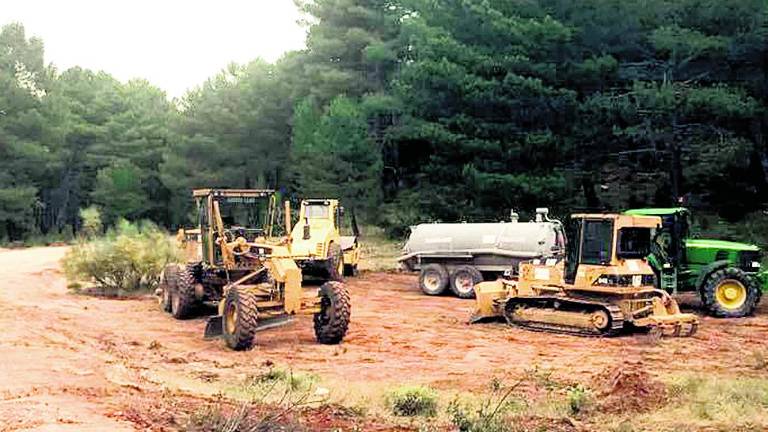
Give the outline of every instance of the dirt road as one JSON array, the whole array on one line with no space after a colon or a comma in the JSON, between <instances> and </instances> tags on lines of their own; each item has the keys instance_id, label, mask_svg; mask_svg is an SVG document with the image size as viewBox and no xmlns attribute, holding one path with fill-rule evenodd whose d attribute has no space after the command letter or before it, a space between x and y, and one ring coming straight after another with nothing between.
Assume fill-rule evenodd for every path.
<instances>
[{"instance_id":1,"label":"dirt road","mask_svg":"<svg viewBox=\"0 0 768 432\"><path fill-rule=\"evenodd\" d=\"M211 382L237 381L267 360L296 370L314 372L341 391L411 382L426 383L438 388L471 390L485 384L492 376L515 376L535 366L553 371L561 379L578 380L614 363L627 360L641 363L658 375L685 371L744 376L757 373L752 366L753 353L766 349L768 334L768 308L764 301L755 317L732 320L704 319L698 334L694 338L656 340L640 335L606 339L544 334L509 328L499 323L466 325L472 302L449 297L426 297L419 292L415 275L371 273L347 281L353 302L352 324L345 342L339 346L316 345L309 319L300 319L288 326L258 334L257 345L252 351L239 353L227 350L220 342L203 341L204 318L178 322L160 312L153 297L126 300L107 300L68 293L58 263L66 247L0 250L0 400L0 431L21 430L121 431L146 430L146 426L129 421L124 414L126 399L142 392L171 388L199 395L215 393Z\"/></svg>"}]
</instances>

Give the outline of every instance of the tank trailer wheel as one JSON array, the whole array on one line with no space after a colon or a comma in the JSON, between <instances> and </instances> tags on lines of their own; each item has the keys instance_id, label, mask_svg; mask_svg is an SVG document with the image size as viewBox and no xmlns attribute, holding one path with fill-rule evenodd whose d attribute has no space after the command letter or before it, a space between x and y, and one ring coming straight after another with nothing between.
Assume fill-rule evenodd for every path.
<instances>
[{"instance_id":1,"label":"tank trailer wheel","mask_svg":"<svg viewBox=\"0 0 768 432\"><path fill-rule=\"evenodd\" d=\"M238 287L234 287L229 290L225 301L223 317L223 328L224 338L228 347L234 350L247 350L252 348L258 323L258 318L257 299L255 295Z\"/></svg>"},{"instance_id":2,"label":"tank trailer wheel","mask_svg":"<svg viewBox=\"0 0 768 432\"><path fill-rule=\"evenodd\" d=\"M329 258L327 264L327 269L328 279L332 281L342 281L344 274L344 268L343 253L340 246L336 243L332 243L329 248Z\"/></svg>"},{"instance_id":3,"label":"tank trailer wheel","mask_svg":"<svg viewBox=\"0 0 768 432\"><path fill-rule=\"evenodd\" d=\"M451 291L459 298L467 299L475 297L474 286L483 281L482 274L475 268L471 266L460 266L451 274L450 285Z\"/></svg>"},{"instance_id":4,"label":"tank trailer wheel","mask_svg":"<svg viewBox=\"0 0 768 432\"><path fill-rule=\"evenodd\" d=\"M730 267L713 272L705 280L701 292L702 301L709 312L716 317L730 318L747 316L752 314L760 297L760 288L755 278L736 268Z\"/></svg>"},{"instance_id":5,"label":"tank trailer wheel","mask_svg":"<svg viewBox=\"0 0 768 432\"><path fill-rule=\"evenodd\" d=\"M171 312L171 299L172 293L177 287L180 269L178 264L170 264L165 266L161 278L160 287L162 291L159 299L159 303L162 311L167 312Z\"/></svg>"},{"instance_id":6,"label":"tank trailer wheel","mask_svg":"<svg viewBox=\"0 0 768 432\"><path fill-rule=\"evenodd\" d=\"M195 294L195 289L196 281L192 269L186 268L178 272L178 278L175 288L171 292L170 300L171 304L171 313L175 319L185 319L191 317L197 302Z\"/></svg>"},{"instance_id":7,"label":"tank trailer wheel","mask_svg":"<svg viewBox=\"0 0 768 432\"><path fill-rule=\"evenodd\" d=\"M448 273L444 267L438 264L430 264L423 267L422 268L419 275L419 286L424 293L428 295L440 295L445 291L449 283L449 278Z\"/></svg>"},{"instance_id":8,"label":"tank trailer wheel","mask_svg":"<svg viewBox=\"0 0 768 432\"><path fill-rule=\"evenodd\" d=\"M348 329L351 313L351 304L348 292L342 283L335 281L330 281L325 283L320 287L321 309L319 313L314 314L314 329L317 341L322 344L337 344L342 341Z\"/></svg>"}]
</instances>

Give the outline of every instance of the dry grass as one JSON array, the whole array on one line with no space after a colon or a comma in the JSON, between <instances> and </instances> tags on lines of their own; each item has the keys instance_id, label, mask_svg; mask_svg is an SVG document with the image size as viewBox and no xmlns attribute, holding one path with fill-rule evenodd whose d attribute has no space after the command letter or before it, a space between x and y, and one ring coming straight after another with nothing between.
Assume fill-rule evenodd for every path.
<instances>
[{"instance_id":1,"label":"dry grass","mask_svg":"<svg viewBox=\"0 0 768 432\"><path fill-rule=\"evenodd\" d=\"M361 261L359 266L360 270L367 271L395 271L399 268L397 259L401 254L403 244L387 237L383 229L372 226L366 226L362 228L361 239Z\"/></svg>"}]
</instances>

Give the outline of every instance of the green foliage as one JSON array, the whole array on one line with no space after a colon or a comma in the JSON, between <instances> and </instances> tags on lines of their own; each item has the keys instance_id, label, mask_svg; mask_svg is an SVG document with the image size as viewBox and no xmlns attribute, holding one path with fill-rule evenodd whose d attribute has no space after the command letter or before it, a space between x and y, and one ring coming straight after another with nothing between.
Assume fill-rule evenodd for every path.
<instances>
[{"instance_id":1,"label":"green foliage","mask_svg":"<svg viewBox=\"0 0 768 432\"><path fill-rule=\"evenodd\" d=\"M453 424L460 432L510 432L515 431L514 422L509 420L509 416L522 408L524 404L514 395L522 381L506 386L500 379L492 379L489 394L484 396L476 407L461 403L458 399L452 401L449 405L447 410Z\"/></svg>"},{"instance_id":2,"label":"green foliage","mask_svg":"<svg viewBox=\"0 0 768 432\"><path fill-rule=\"evenodd\" d=\"M81 221L81 232L86 239L93 239L102 233L103 225L101 213L97 207L93 206L79 210L79 214Z\"/></svg>"},{"instance_id":3,"label":"green foliage","mask_svg":"<svg viewBox=\"0 0 768 432\"><path fill-rule=\"evenodd\" d=\"M428 387L407 385L398 388L389 392L386 397L386 401L392 413L397 416L411 417L416 416L422 416L431 417L436 415L438 404L436 391Z\"/></svg>"},{"instance_id":4,"label":"green foliage","mask_svg":"<svg viewBox=\"0 0 768 432\"><path fill-rule=\"evenodd\" d=\"M294 172L295 186L299 194L304 197L339 197L347 208L360 210L370 217L380 201L380 177L382 168L381 153L369 137L367 123L359 104L344 96L340 96L331 101L327 111L323 114L307 99L296 107L292 158L292 168Z\"/></svg>"},{"instance_id":5,"label":"green foliage","mask_svg":"<svg viewBox=\"0 0 768 432\"><path fill-rule=\"evenodd\" d=\"M177 250L167 233L148 222L133 224L122 219L114 229L109 230L105 236L91 240L83 240L69 250L61 261L67 278L71 286L79 287L81 283L94 283L108 295L118 295L143 289L152 289L159 283L160 275L165 265L177 259Z\"/></svg>"},{"instance_id":6,"label":"green foliage","mask_svg":"<svg viewBox=\"0 0 768 432\"><path fill-rule=\"evenodd\" d=\"M569 413L572 415L577 415L583 411L590 400L590 393L588 389L581 385L575 385L577 386L572 386L567 389L567 397Z\"/></svg>"},{"instance_id":7,"label":"green foliage","mask_svg":"<svg viewBox=\"0 0 768 432\"><path fill-rule=\"evenodd\" d=\"M44 62L42 41L27 37L21 24L10 24L0 29L0 237L11 241L70 232L79 225L79 209L99 205L107 226L120 218L151 219L164 226L191 223L190 189L197 187L268 187L284 190L290 198L337 196L364 221L383 225L392 236L403 236L409 224L424 221L499 220L513 207L522 213L544 205L559 214L583 210L620 210L630 207L683 205L735 222L764 210L768 202L768 163L765 64L768 42L768 7L763 0L724 2L693 0L652 0L644 2L544 0L509 2L470 0L300 0L296 4L306 15L307 47L270 64L260 60L227 67L175 103L142 79L121 83L106 73L74 68L60 72Z\"/></svg>"}]
</instances>

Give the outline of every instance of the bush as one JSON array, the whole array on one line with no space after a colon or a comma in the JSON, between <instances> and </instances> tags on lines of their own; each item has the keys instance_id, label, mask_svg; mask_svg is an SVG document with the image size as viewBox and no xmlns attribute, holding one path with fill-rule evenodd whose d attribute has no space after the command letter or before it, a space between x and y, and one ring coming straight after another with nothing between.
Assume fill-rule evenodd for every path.
<instances>
[{"instance_id":1,"label":"bush","mask_svg":"<svg viewBox=\"0 0 768 432\"><path fill-rule=\"evenodd\" d=\"M430 388L422 386L403 386L391 392L387 396L387 402L393 414L397 416L404 416L408 417L417 416L426 416L431 417L437 414L437 392Z\"/></svg>"},{"instance_id":2,"label":"bush","mask_svg":"<svg viewBox=\"0 0 768 432\"><path fill-rule=\"evenodd\" d=\"M81 232L84 237L91 239L96 237L101 234L103 227L101 214L98 208L94 206L79 210L79 215L82 223Z\"/></svg>"},{"instance_id":3,"label":"bush","mask_svg":"<svg viewBox=\"0 0 768 432\"><path fill-rule=\"evenodd\" d=\"M105 236L91 240L83 239L66 254L62 261L65 274L71 286L78 287L81 282L98 284L109 295L118 295L124 292L131 292L143 289L152 289L159 283L160 275L165 265L177 260L178 251L167 234L156 226L148 222L133 224L123 220L119 222L116 228L109 231Z\"/></svg>"}]
</instances>

